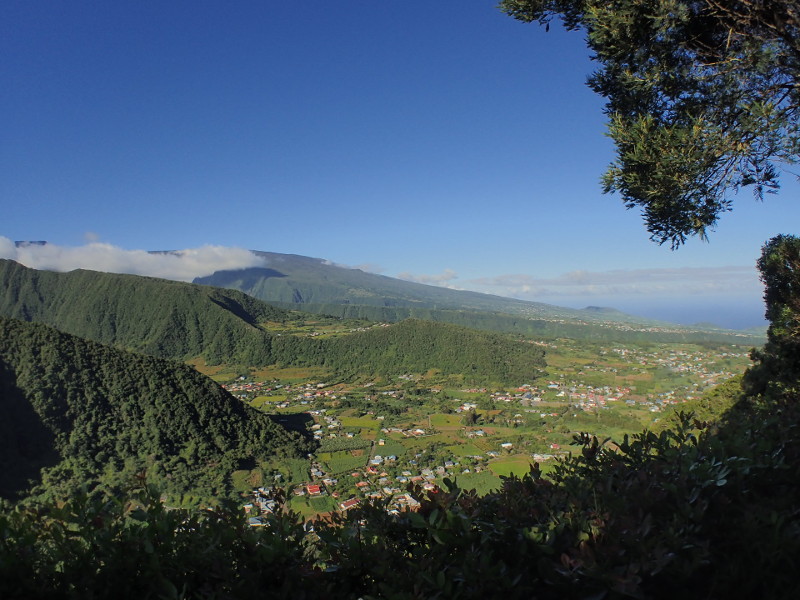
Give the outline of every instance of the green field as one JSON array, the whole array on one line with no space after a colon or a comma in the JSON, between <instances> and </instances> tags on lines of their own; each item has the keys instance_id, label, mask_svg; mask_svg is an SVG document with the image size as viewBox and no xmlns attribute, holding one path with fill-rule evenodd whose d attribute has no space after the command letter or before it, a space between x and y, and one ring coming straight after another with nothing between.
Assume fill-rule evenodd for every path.
<instances>
[{"instance_id":1,"label":"green field","mask_svg":"<svg viewBox=\"0 0 800 600\"><path fill-rule=\"evenodd\" d=\"M383 456L395 455L399 457L406 453L407 447L401 442L388 438L383 438L385 442L383 446L377 444L374 448L374 452Z\"/></svg>"},{"instance_id":2,"label":"green field","mask_svg":"<svg viewBox=\"0 0 800 600\"><path fill-rule=\"evenodd\" d=\"M287 397L286 395L272 395L268 396L257 396L250 402L250 406L254 408L265 410L265 411L278 410L274 405L285 401Z\"/></svg>"},{"instance_id":3,"label":"green field","mask_svg":"<svg viewBox=\"0 0 800 600\"><path fill-rule=\"evenodd\" d=\"M462 418L460 415L440 414L435 414L430 416L430 421L432 426L440 429L442 428L463 427L461 422Z\"/></svg>"},{"instance_id":4,"label":"green field","mask_svg":"<svg viewBox=\"0 0 800 600\"><path fill-rule=\"evenodd\" d=\"M409 449L413 449L424 448L432 444L442 444L449 445L454 441L452 436L441 434L437 434L438 435L422 436L423 437L408 438L404 441L404 445Z\"/></svg>"},{"instance_id":5,"label":"green field","mask_svg":"<svg viewBox=\"0 0 800 600\"><path fill-rule=\"evenodd\" d=\"M307 496L292 496L287 503L290 509L299 513L305 519L312 519L321 513L332 512L336 507L335 500L327 496L311 498Z\"/></svg>"},{"instance_id":6,"label":"green field","mask_svg":"<svg viewBox=\"0 0 800 600\"><path fill-rule=\"evenodd\" d=\"M358 469L363 469L367 461L367 457L362 451L361 455L355 455L349 451L339 451L341 452L323 453L318 454L318 459L328 467L327 472L336 475L349 472Z\"/></svg>"},{"instance_id":7,"label":"green field","mask_svg":"<svg viewBox=\"0 0 800 600\"><path fill-rule=\"evenodd\" d=\"M506 476L515 475L520 477L529 472L530 468L534 461L531 457L524 455L514 455L509 457L499 458L490 462L489 467L494 474L498 476Z\"/></svg>"},{"instance_id":8,"label":"green field","mask_svg":"<svg viewBox=\"0 0 800 600\"><path fill-rule=\"evenodd\" d=\"M483 451L474 444L470 443L463 444L456 444L445 447L445 450L449 451L455 456L469 456L482 455L484 451Z\"/></svg>"},{"instance_id":9,"label":"green field","mask_svg":"<svg viewBox=\"0 0 800 600\"><path fill-rule=\"evenodd\" d=\"M284 458L273 462L270 466L274 469L280 472L283 476L283 485L287 486L291 484L299 484L308 481L309 477L309 461L303 459L291 458Z\"/></svg>"},{"instance_id":10,"label":"green field","mask_svg":"<svg viewBox=\"0 0 800 600\"><path fill-rule=\"evenodd\" d=\"M371 417L349 417L343 416L339 418L343 427L349 428L372 429L378 429L382 426L381 422Z\"/></svg>"},{"instance_id":11,"label":"green field","mask_svg":"<svg viewBox=\"0 0 800 600\"><path fill-rule=\"evenodd\" d=\"M474 489L478 494L482 495L494 490L501 488L502 483L501 479L490 471L483 471L479 473L460 474L454 477L455 482L461 489L468 490Z\"/></svg>"}]
</instances>

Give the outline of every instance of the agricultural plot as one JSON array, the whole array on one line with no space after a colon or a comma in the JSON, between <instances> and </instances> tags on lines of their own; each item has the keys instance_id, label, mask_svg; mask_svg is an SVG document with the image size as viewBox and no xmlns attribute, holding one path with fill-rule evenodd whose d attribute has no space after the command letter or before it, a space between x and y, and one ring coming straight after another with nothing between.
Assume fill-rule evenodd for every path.
<instances>
[{"instance_id":1,"label":"agricultural plot","mask_svg":"<svg viewBox=\"0 0 800 600\"><path fill-rule=\"evenodd\" d=\"M503 476L507 477L513 475L520 477L529 472L530 468L534 461L529 455L513 455L511 456L499 458L490 462L489 467L494 474L498 476Z\"/></svg>"},{"instance_id":2,"label":"agricultural plot","mask_svg":"<svg viewBox=\"0 0 800 600\"><path fill-rule=\"evenodd\" d=\"M461 422L462 418L460 415L442 414L435 414L430 416L430 422L432 426L440 430L458 428L463 428L463 424Z\"/></svg>"},{"instance_id":3,"label":"agricultural plot","mask_svg":"<svg viewBox=\"0 0 800 600\"><path fill-rule=\"evenodd\" d=\"M482 450L472 443L467 443L465 444L456 444L447 446L443 449L449 452L455 456L459 457L470 456L474 456L483 454L484 450Z\"/></svg>"},{"instance_id":4,"label":"agricultural plot","mask_svg":"<svg viewBox=\"0 0 800 600\"><path fill-rule=\"evenodd\" d=\"M465 490L470 490L474 489L478 494L482 495L498 489L502 486L502 480L492 472L488 471L483 471L479 473L460 474L452 478L458 487Z\"/></svg>"},{"instance_id":5,"label":"agricultural plot","mask_svg":"<svg viewBox=\"0 0 800 600\"><path fill-rule=\"evenodd\" d=\"M363 429L369 430L372 429L380 429L381 425L381 422L371 417L362 417L342 416L339 418L344 428Z\"/></svg>"},{"instance_id":6,"label":"agricultural plot","mask_svg":"<svg viewBox=\"0 0 800 600\"><path fill-rule=\"evenodd\" d=\"M341 452L323 453L318 455L319 460L325 464L327 473L337 475L358 469L362 469L366 466L367 458L362 452L357 455L349 451L339 451Z\"/></svg>"},{"instance_id":7,"label":"agricultural plot","mask_svg":"<svg viewBox=\"0 0 800 600\"><path fill-rule=\"evenodd\" d=\"M394 455L399 457L405 454L407 449L405 444L390 438L384 438L384 445L374 445L374 453L386 456Z\"/></svg>"}]
</instances>

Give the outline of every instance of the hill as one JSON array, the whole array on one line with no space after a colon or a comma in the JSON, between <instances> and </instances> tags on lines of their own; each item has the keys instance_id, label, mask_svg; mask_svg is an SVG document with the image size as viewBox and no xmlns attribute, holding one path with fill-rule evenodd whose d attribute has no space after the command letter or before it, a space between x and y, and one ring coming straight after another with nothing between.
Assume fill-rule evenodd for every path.
<instances>
[{"instance_id":1,"label":"hill","mask_svg":"<svg viewBox=\"0 0 800 600\"><path fill-rule=\"evenodd\" d=\"M352 333L335 339L318 339L288 335L274 335L262 325L267 322L284 322L295 318L288 312L269 305L238 291L131 275L122 275L79 270L61 273L34 270L10 261L0 261L0 315L48 324L64 332L95 341L163 358L185 360L201 357L209 364L224 363L251 366L261 366L274 364L323 367L342 377L384 375L437 370L446 375L464 375L466 380L511 383L533 379L544 365L542 352L537 347L503 337L439 323L407 325L400 323L390 327Z\"/></svg>"},{"instance_id":2,"label":"hill","mask_svg":"<svg viewBox=\"0 0 800 600\"><path fill-rule=\"evenodd\" d=\"M242 404L209 379L183 364L125 352L69 335L46 326L0 317L0 473L0 496L11 497L29 487L29 481L41 482L49 495L64 495L97 478L108 486L125 485L141 470L171 493L181 493L190 490L208 497L226 495L228 476L241 460L299 454L305 447L297 435L289 432L265 415Z\"/></svg>"},{"instance_id":3,"label":"hill","mask_svg":"<svg viewBox=\"0 0 800 600\"><path fill-rule=\"evenodd\" d=\"M261 256L269 266L264 268L251 268L234 271L219 271L210 276L195 279L195 283L240 290L266 301L299 304L351 304L387 307L422 307L436 309L454 309L472 311L491 311L524 316L531 318L592 318L592 312L559 307L542 303L530 302L475 292L456 290L412 282L336 265L327 260L290 254L254 251L256 255ZM632 318L620 313L622 319Z\"/></svg>"},{"instance_id":4,"label":"hill","mask_svg":"<svg viewBox=\"0 0 800 600\"><path fill-rule=\"evenodd\" d=\"M460 377L465 381L502 382L516 383L531 382L540 376L545 366L544 351L536 345L517 341L495 334L471 330L460 326L409 319L391 326L379 327L357 334L319 341L319 355L311 357L310 364L320 364L343 376L352 378L360 373L370 373L383 376L389 376L410 373L424 373L430 370L439 370L442 374ZM290 352L294 357L301 352Z\"/></svg>"},{"instance_id":5,"label":"hill","mask_svg":"<svg viewBox=\"0 0 800 600\"><path fill-rule=\"evenodd\" d=\"M630 342L693 342L708 341L749 345L761 345L765 338L762 332L737 332L710 326L687 327L629 315L610 308L589 307L579 310L473 292L450 289L411 282L335 265L326 260L296 255L265 252L254 252L265 259L268 267L216 272L210 276L194 279L195 283L238 290L275 305L319 314L393 322L411 318L450 323L483 330L550 338L567 337L578 339Z\"/></svg>"},{"instance_id":6,"label":"hill","mask_svg":"<svg viewBox=\"0 0 800 600\"><path fill-rule=\"evenodd\" d=\"M64 273L30 269L10 260L0 260L0 315L23 320L45 323L67 333L130 350L165 358L185 359L201 356L210 363L225 361L246 364L267 364L271 359L271 338L258 328L258 322L286 319L287 313L242 293L147 277L80 270Z\"/></svg>"}]
</instances>

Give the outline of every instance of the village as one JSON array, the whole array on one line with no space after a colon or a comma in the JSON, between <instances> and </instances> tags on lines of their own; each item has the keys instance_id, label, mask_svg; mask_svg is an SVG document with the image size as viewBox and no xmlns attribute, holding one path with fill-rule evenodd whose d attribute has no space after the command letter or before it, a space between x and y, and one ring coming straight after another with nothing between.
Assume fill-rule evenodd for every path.
<instances>
[{"instance_id":1,"label":"village","mask_svg":"<svg viewBox=\"0 0 800 600\"><path fill-rule=\"evenodd\" d=\"M287 490L287 506L309 518L329 512L350 510L365 500L381 501L389 513L413 509L417 502L413 494L438 490L447 478L462 487L484 493L502 486L502 477L521 476L537 463L546 474L558 457L569 453L574 436L581 432L614 437L652 426L711 387L743 372L749 363L749 349L737 347L601 345L593 347L563 339L548 345L548 372L545 380L523 383L512 389L490 389L483 387L447 388L406 373L391 381L347 385L316 381L251 380L243 376L224 385L231 393L252 406L277 415L301 415L305 420L305 430L318 448L305 462L264 466L264 485L242 490L251 525L258 527L263 515L275 509L272 486Z\"/></svg>"}]
</instances>

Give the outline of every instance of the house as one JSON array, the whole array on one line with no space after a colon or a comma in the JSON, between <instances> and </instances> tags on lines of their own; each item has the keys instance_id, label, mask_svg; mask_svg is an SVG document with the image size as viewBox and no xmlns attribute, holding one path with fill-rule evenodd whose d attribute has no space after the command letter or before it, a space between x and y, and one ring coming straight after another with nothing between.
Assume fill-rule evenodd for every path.
<instances>
[{"instance_id":1,"label":"house","mask_svg":"<svg viewBox=\"0 0 800 600\"><path fill-rule=\"evenodd\" d=\"M346 511L358 505L359 499L355 498L351 498L339 504L341 510Z\"/></svg>"},{"instance_id":2,"label":"house","mask_svg":"<svg viewBox=\"0 0 800 600\"><path fill-rule=\"evenodd\" d=\"M320 485L312 484L306 486L307 491L309 495L313 496L317 496L322 494L322 490Z\"/></svg>"}]
</instances>

